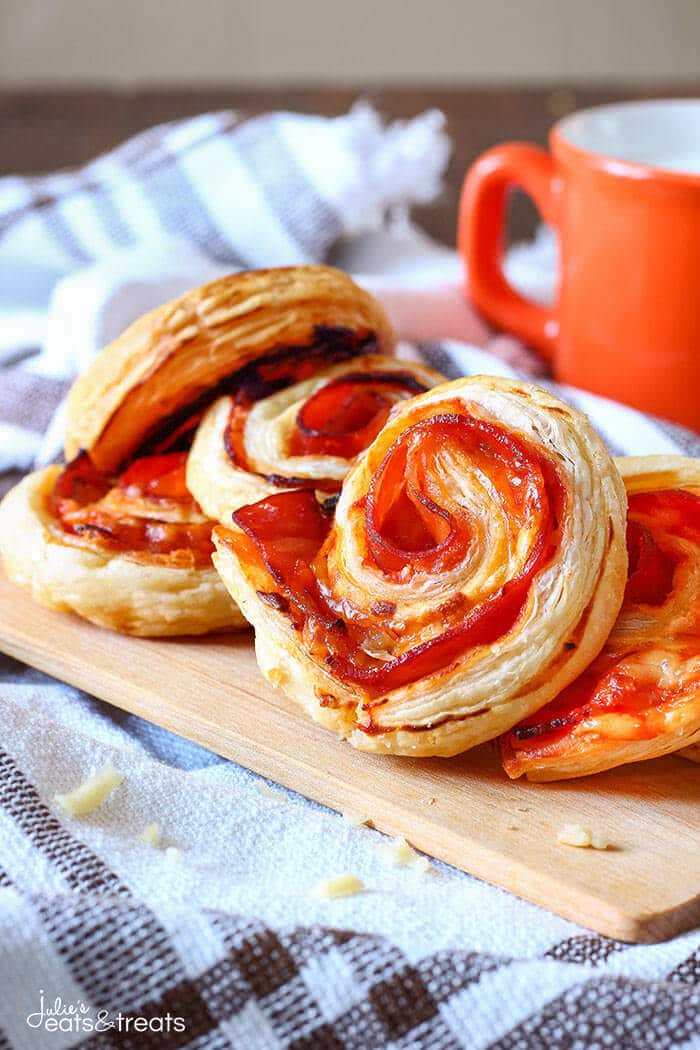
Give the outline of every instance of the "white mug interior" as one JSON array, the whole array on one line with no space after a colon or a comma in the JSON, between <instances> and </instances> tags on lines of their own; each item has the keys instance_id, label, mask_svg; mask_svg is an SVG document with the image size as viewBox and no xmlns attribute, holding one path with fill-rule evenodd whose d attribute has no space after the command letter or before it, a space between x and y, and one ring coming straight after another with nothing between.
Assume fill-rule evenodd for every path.
<instances>
[{"instance_id":1,"label":"white mug interior","mask_svg":"<svg viewBox=\"0 0 700 1050\"><path fill-rule=\"evenodd\" d=\"M638 101L605 105L575 112L559 121L556 127L557 133L573 146L618 160L649 165L662 170L700 176L700 99L688 99Z\"/></svg>"}]
</instances>

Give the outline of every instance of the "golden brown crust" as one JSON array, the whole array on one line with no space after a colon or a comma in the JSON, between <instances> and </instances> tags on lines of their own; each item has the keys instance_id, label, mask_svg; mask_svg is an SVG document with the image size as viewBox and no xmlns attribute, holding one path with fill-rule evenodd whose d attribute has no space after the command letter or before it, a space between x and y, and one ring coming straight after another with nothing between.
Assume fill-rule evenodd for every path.
<instances>
[{"instance_id":1,"label":"golden brown crust","mask_svg":"<svg viewBox=\"0 0 700 1050\"><path fill-rule=\"evenodd\" d=\"M214 568L171 568L156 559L149 565L143 560L71 544L47 508L47 501L61 468L54 466L34 473L23 479L0 503L0 551L8 577L32 594L36 601L54 610L75 613L99 625L132 635L157 636L192 634L241 628L248 625L227 593Z\"/></svg>"},{"instance_id":2,"label":"golden brown crust","mask_svg":"<svg viewBox=\"0 0 700 1050\"><path fill-rule=\"evenodd\" d=\"M361 338L376 334L377 349L391 354L395 338L382 307L342 272L324 266L303 266L237 273L196 289L142 317L100 353L72 389L68 401L65 453L69 461L82 449L87 450L98 468L109 472L119 467L143 442L164 418L179 410L247 363L281 348L303 346L313 342L316 326L344 327Z\"/></svg>"},{"instance_id":3,"label":"golden brown crust","mask_svg":"<svg viewBox=\"0 0 700 1050\"><path fill-rule=\"evenodd\" d=\"M139 319L115 342L103 350L71 390L68 403L65 450L69 463L84 449L98 475L112 480L158 431L203 410L219 385L250 363L290 351L296 362L298 350L339 359L356 352L393 349L394 337L382 308L342 272L326 267L308 266L266 270L232 275L192 291ZM134 634L200 633L245 624L208 562L196 564L197 551L188 547L179 559L174 548L167 548L169 522L178 520L178 508L140 507L117 486L84 512L92 523L64 531L48 506L47 497L57 470L31 476L7 499L0 517L0 544L10 575L48 606L76 612L98 623ZM157 520L151 531L170 553L157 554L152 546L122 553L101 541L105 514L133 545L141 534L141 518ZM207 526L200 513L183 512L195 548Z\"/></svg>"},{"instance_id":4,"label":"golden brown crust","mask_svg":"<svg viewBox=\"0 0 700 1050\"><path fill-rule=\"evenodd\" d=\"M624 480L626 490L630 495L636 492L678 488L696 488L700 486L700 460L679 455L664 455L616 457L615 462Z\"/></svg>"},{"instance_id":5,"label":"golden brown crust","mask_svg":"<svg viewBox=\"0 0 700 1050\"><path fill-rule=\"evenodd\" d=\"M413 679L404 678L386 691L364 692L361 673L353 682L335 673L319 646L317 631L292 622L283 602L270 601L270 579L263 579L245 538L237 542L235 530L216 529L214 562L232 594L256 630L256 655L264 675L303 705L312 717L363 750L412 756L453 755L493 737L545 703L577 675L601 649L619 608L626 578L625 522L626 498L618 470L585 417L538 387L486 375L446 383L396 408L384 428L347 475L336 511L335 524L313 563L343 620L372 624L358 667L378 653L387 664L440 637L452 608L456 631L472 611L499 601L507 582L515 579L538 544L538 525L530 525L519 494L546 487L536 467L528 479L515 461L511 495L501 495L510 475L477 448L476 459L439 432L444 420L465 417L501 435L504 429L532 450L533 462L546 459L566 492L561 520L554 525L545 510L542 529L553 528L558 537L551 562L530 581L528 596L516 624L489 643L474 646ZM413 486L413 511L403 504L399 517L419 516L421 504L455 524L463 514L466 551L460 562L438 561L433 569L416 569L409 553L403 571L399 558L387 572L369 551L383 525L367 525L368 492L407 434L411 451L391 475L391 486ZM420 551L409 529L407 547L393 541L392 551ZM511 498L514 515L524 514L522 526L511 520ZM390 522L391 510L381 511L381 521ZM439 437L429 437L434 424Z\"/></svg>"},{"instance_id":6,"label":"golden brown crust","mask_svg":"<svg viewBox=\"0 0 700 1050\"><path fill-rule=\"evenodd\" d=\"M508 772L512 779L524 774L528 781L535 783L546 783L596 774L626 764L662 757L686 748L690 754L686 756L695 761L700 761L700 756L694 759L692 748L700 743L700 728L693 731L681 731L673 736L669 735L657 738L653 743L643 740L623 742L618 741L612 742L606 747L579 754L562 755L555 764L540 760L533 761L532 765L518 773Z\"/></svg>"},{"instance_id":7,"label":"golden brown crust","mask_svg":"<svg viewBox=\"0 0 700 1050\"><path fill-rule=\"evenodd\" d=\"M635 510L634 495L681 490L700 496L700 460L679 456L622 457L616 460L630 498L630 522L641 527L675 561L669 593L650 602L628 596L599 659L549 708L502 738L503 763L508 775L540 782L577 777L600 772L623 764L655 758L693 746L689 758L695 753L700 739L700 571L691 534L677 533L648 512ZM571 719L563 732L534 732L532 723L541 717L542 726L550 726L554 720ZM667 497L661 518L669 514Z\"/></svg>"}]
</instances>

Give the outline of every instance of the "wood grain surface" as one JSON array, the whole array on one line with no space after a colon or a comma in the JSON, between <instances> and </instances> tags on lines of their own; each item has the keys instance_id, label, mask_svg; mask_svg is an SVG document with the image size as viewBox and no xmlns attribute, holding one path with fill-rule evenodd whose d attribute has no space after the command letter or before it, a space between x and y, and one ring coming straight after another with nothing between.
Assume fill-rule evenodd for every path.
<instances>
[{"instance_id":1,"label":"wood grain surface","mask_svg":"<svg viewBox=\"0 0 700 1050\"><path fill-rule=\"evenodd\" d=\"M672 756L579 780L544 786L508 781L490 744L452 760L416 760L363 755L309 721L303 711L263 681L256 667L250 633L209 639L143 640L116 635L74 618L42 609L0 574L0 650L181 735L336 810L366 813L379 830L405 837L419 849L603 934L629 941L648 942L666 939L700 922L700 766ZM581 823L605 834L613 847L603 852L558 845L557 832L567 822Z\"/></svg>"}]
</instances>

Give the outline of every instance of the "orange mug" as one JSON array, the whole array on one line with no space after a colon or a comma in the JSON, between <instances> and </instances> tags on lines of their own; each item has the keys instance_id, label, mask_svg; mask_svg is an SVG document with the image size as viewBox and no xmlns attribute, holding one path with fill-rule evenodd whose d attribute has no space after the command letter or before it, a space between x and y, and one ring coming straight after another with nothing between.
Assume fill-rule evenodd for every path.
<instances>
[{"instance_id":1,"label":"orange mug","mask_svg":"<svg viewBox=\"0 0 700 1050\"><path fill-rule=\"evenodd\" d=\"M574 113L555 124L550 136L550 153L522 142L496 146L477 159L465 179L460 206L458 244L466 264L469 298L488 320L522 338L551 362L555 378L700 430L700 99L634 102L602 106ZM515 184L527 192L558 236L560 261L555 305L550 310L525 299L510 286L502 271L507 193Z\"/></svg>"}]
</instances>

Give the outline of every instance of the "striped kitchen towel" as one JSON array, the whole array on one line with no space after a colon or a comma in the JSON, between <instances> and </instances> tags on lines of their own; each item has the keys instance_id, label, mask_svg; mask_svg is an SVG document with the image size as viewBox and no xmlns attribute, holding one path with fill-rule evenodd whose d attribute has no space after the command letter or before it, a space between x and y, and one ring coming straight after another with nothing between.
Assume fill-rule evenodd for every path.
<instances>
[{"instance_id":1,"label":"striped kitchen towel","mask_svg":"<svg viewBox=\"0 0 700 1050\"><path fill-rule=\"evenodd\" d=\"M72 698L81 715L56 696L57 686L35 673L30 690L5 704L0 761L0 1047L4 1050L187 1048L203 1050L673 1050L700 1046L700 931L657 945L627 945L587 931L441 864L425 875L389 864L378 847L384 837L286 792L260 791L257 779L227 762L185 772L156 762L114 726L101 725L86 699ZM125 781L95 813L80 822L56 809L53 796L108 761L125 774ZM320 879L343 870L355 871L369 891L346 900L320 901L313 888ZM177 861L139 840L140 828L158 817L166 840L182 849Z\"/></svg>"},{"instance_id":2,"label":"striped kitchen towel","mask_svg":"<svg viewBox=\"0 0 700 1050\"><path fill-rule=\"evenodd\" d=\"M65 270L104 257L109 251L175 234L230 269L321 261L337 238L378 229L388 207L431 201L438 194L450 149L439 111L385 127L370 105L359 103L345 116L332 119L282 112L250 117L229 110L153 127L79 169L42 176L11 176L0 179L0 259L4 262L39 259L47 269Z\"/></svg>"},{"instance_id":3,"label":"striped kitchen towel","mask_svg":"<svg viewBox=\"0 0 700 1050\"><path fill-rule=\"evenodd\" d=\"M136 316L190 288L232 270L324 261L337 241L379 230L387 215L433 199L439 192L450 149L442 114L437 111L386 126L370 106L359 102L347 115L332 119L281 112L252 117L233 112L211 113L150 129L79 169L42 176L8 176L0 179L0 471L30 467L54 408L72 378L84 368L91 353ZM79 309L73 310L65 331L65 304L79 275ZM133 313L123 315L124 299Z\"/></svg>"}]
</instances>

